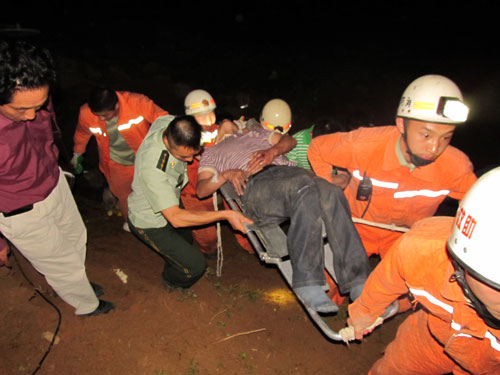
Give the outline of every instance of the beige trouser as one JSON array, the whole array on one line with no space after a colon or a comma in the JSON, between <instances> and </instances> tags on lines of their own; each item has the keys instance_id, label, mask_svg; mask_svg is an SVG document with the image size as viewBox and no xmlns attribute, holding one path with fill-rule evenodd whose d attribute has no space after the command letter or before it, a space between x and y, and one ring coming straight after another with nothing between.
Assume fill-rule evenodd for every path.
<instances>
[{"instance_id":1,"label":"beige trouser","mask_svg":"<svg viewBox=\"0 0 500 375\"><path fill-rule=\"evenodd\" d=\"M34 204L34 208L30 211L9 217L0 214L0 232L30 261L34 268L44 275L48 283L63 300L75 308L75 314L86 314L95 310L99 303L88 280L85 269L86 245L87 235L85 227L73 197L63 173L60 171L59 181L54 189L47 198L40 202Z\"/></svg>"}]
</instances>

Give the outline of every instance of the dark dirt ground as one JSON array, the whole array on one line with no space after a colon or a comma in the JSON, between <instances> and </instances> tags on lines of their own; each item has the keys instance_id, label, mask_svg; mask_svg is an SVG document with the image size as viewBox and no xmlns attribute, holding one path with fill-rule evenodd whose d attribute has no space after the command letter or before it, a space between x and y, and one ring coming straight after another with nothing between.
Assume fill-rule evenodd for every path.
<instances>
[{"instance_id":1,"label":"dark dirt ground","mask_svg":"<svg viewBox=\"0 0 500 375\"><path fill-rule=\"evenodd\" d=\"M107 215L101 200L102 183L92 186L77 179L74 193L88 230L87 272L90 279L104 287L104 298L116 303L116 309L107 315L90 318L75 317L71 307L61 301L26 261L18 254L11 258L12 268L0 267L0 375L32 374L49 347L51 336L58 326L58 312L35 291L35 286L58 308L62 317L58 335L60 341L52 347L38 374L129 374L136 375L273 374L365 374L393 337L404 316L398 316L377 329L362 343L345 345L328 341L312 323L275 268L261 264L256 256L240 250L228 227L223 227L224 265L222 278L215 277L215 260L210 260L207 274L190 290L169 292L161 283L162 260L132 235L123 231L121 218ZM64 165L71 155L72 137L79 109L91 87L97 84L145 94L173 114L183 113L183 98L191 89L204 88L211 92L219 105L235 115L256 116L264 103L274 97L281 97L291 103L295 131L307 127L319 116L328 114L351 126L392 124L395 108L406 85L420 75L432 73L445 74L460 84L471 107L470 124L457 131L452 143L468 153L477 169L499 163L497 128L500 71L487 37L475 38L421 39L400 30L392 23L394 30L382 35L359 31L342 33L332 28L320 38L304 37L315 25L302 25L303 15L283 20L282 30L287 33L292 29L296 33L248 42L261 16L250 19L256 24L239 23L239 31L249 29L245 34L230 33L215 44L211 32L194 35L169 33L161 15L157 15L147 30L149 38L125 38L115 30L108 34L88 19L79 22L71 17L76 3L59 8L58 23L50 23L41 38L54 54L58 71L58 86L52 91L62 135L58 139ZM85 167L92 172L98 163L95 142L91 141L85 155ZM345 326L346 304L337 316L328 320L335 329ZM251 99L249 108L242 112L236 106L242 93ZM115 273L116 268L128 274L128 283L123 283ZM339 22L341 16L327 14L328 21ZM103 25L113 21L103 13L101 20ZM121 28L126 20L113 17ZM357 19L352 28L358 29L361 20ZM81 3L77 11L90 6ZM139 29L130 29L128 37ZM372 19L367 13L362 20Z\"/></svg>"},{"instance_id":2,"label":"dark dirt ground","mask_svg":"<svg viewBox=\"0 0 500 375\"><path fill-rule=\"evenodd\" d=\"M102 204L94 200L76 197L89 232L87 258L87 272L90 279L104 287L105 291L103 298L114 302L117 309L104 316L84 318L73 315L73 309L57 297L39 274L17 253L11 259L12 269L0 268L0 284L2 333L0 339L0 374L5 375L31 374L49 347L52 335L58 325L58 312L38 294L23 274L61 311L62 319L58 334L59 341L51 349L38 374L132 374L165 375L230 374L363 374L380 355L387 343L391 341L402 318L397 317L376 331L361 344L357 343L348 346L328 341L312 323L275 268L261 264L256 256L247 253L238 246L229 228L223 226L224 248L224 264L222 278L215 275L215 260L210 260L206 275L190 290L170 292L161 283L162 260L132 235L121 230L121 218L114 216L108 217ZM346 304L337 316L329 318L329 324L336 329L344 327ZM117 275L116 268L128 275L127 283L123 283Z\"/></svg>"}]
</instances>

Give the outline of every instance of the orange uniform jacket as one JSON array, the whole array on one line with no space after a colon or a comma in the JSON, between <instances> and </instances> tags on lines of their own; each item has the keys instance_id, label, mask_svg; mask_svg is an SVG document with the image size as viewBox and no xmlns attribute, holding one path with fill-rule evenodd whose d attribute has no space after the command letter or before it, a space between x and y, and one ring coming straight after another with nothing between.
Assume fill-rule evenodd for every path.
<instances>
[{"instance_id":1,"label":"orange uniform jacket","mask_svg":"<svg viewBox=\"0 0 500 375\"><path fill-rule=\"evenodd\" d=\"M426 324L411 326L411 336L420 337L417 329L428 332L427 337L440 346L437 356L442 356L441 360L445 362L451 360L460 366L453 367L453 373L490 374L500 374L500 331L489 327L485 323L467 303L461 288L456 281L449 281L454 269L447 255L446 242L451 230L454 218L449 217L432 217L420 221L414 225L410 231L395 242L391 250L371 274L360 297L349 308L349 315L354 322L368 321L372 322L384 312L385 308L400 295L410 292L413 296L425 308L417 313L428 314ZM430 346L421 341L419 350L425 352ZM405 346L405 337L401 337L395 348ZM417 362L425 365L426 358L419 358ZM405 368L405 358L400 358L401 366ZM436 352L429 355L436 359ZM409 356L416 352L410 349Z\"/></svg>"},{"instance_id":2,"label":"orange uniform jacket","mask_svg":"<svg viewBox=\"0 0 500 375\"><path fill-rule=\"evenodd\" d=\"M363 218L375 222L409 227L418 220L432 216L447 195L460 201L476 179L471 162L465 154L449 145L436 161L426 166L416 168L412 171L406 166L401 166L396 153L396 146L401 134L394 125L385 127L362 128L346 133L335 133L314 138L309 146L308 153L309 160L315 173L331 182L333 166L345 168L353 175L345 191L353 216L360 218L369 203L369 207ZM357 200L356 196L359 184L365 174L372 179L373 190L371 202ZM378 251L369 251L366 241L381 242L375 238L367 238L366 234L359 232L369 253ZM369 235L377 236L377 230L372 230Z\"/></svg>"},{"instance_id":3,"label":"orange uniform jacket","mask_svg":"<svg viewBox=\"0 0 500 375\"><path fill-rule=\"evenodd\" d=\"M147 97L141 94L126 92L116 92L120 108L117 126L121 134L131 149L136 153L148 131L151 123L155 121L157 117L167 115L168 112L159 107L151 100ZM105 121L101 121L91 111L88 104L84 104L80 109L78 122L74 136L74 152L80 154L84 154L88 141L93 134L96 137L99 154L99 167L106 177L109 175L109 163L110 159L109 146L109 140Z\"/></svg>"},{"instance_id":4,"label":"orange uniform jacket","mask_svg":"<svg viewBox=\"0 0 500 375\"><path fill-rule=\"evenodd\" d=\"M188 164L187 169L188 176L189 180L188 183L182 191L181 194L184 195L189 195L196 198L196 188L197 184L198 176L199 161L195 158L192 163ZM216 124L212 124L207 132L212 132L216 131L220 127ZM214 145L212 141L211 143L204 143L203 145L205 148Z\"/></svg>"}]
</instances>

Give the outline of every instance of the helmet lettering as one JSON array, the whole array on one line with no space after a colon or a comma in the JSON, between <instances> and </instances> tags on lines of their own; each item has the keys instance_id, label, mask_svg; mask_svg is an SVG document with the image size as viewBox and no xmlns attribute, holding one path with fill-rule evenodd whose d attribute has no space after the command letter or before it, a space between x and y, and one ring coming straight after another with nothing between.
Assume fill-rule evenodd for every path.
<instances>
[{"instance_id":1,"label":"helmet lettering","mask_svg":"<svg viewBox=\"0 0 500 375\"><path fill-rule=\"evenodd\" d=\"M472 236L474 230L477 223L475 219L469 215L468 215L466 220L465 221L462 231L462 235L463 234L470 239Z\"/></svg>"}]
</instances>

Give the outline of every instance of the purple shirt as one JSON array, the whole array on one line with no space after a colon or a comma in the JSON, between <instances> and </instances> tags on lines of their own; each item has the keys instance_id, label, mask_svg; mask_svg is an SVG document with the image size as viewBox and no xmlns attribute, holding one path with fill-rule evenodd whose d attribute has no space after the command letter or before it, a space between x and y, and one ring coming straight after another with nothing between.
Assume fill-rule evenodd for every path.
<instances>
[{"instance_id":1,"label":"purple shirt","mask_svg":"<svg viewBox=\"0 0 500 375\"><path fill-rule=\"evenodd\" d=\"M274 131L263 129L252 130L245 133L229 136L219 143L204 150L201 157L198 173L204 170L211 171L217 174L230 169L240 169L245 170L252 154L257 151L269 149L272 145L271 141ZM278 165L295 166L295 163L289 160L283 155L279 155L274 159L272 164Z\"/></svg>"},{"instance_id":2,"label":"purple shirt","mask_svg":"<svg viewBox=\"0 0 500 375\"><path fill-rule=\"evenodd\" d=\"M50 100L46 108L38 111L35 120L15 122L0 114L0 212L9 212L28 205L44 200L51 192L56 185L59 177L59 169L57 159L57 149L53 141L51 122L56 118Z\"/></svg>"}]
</instances>

